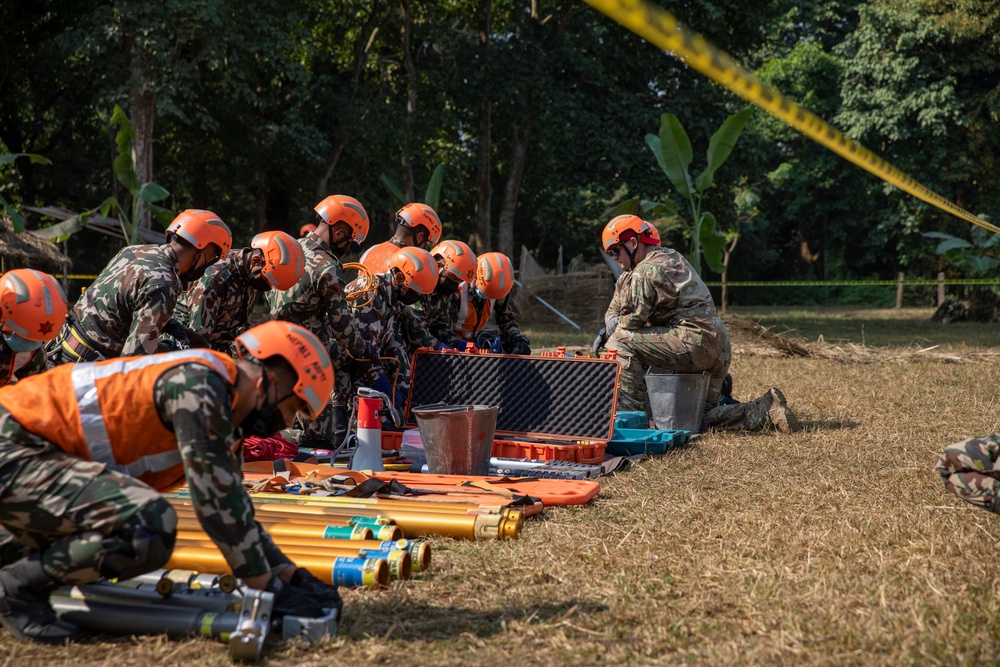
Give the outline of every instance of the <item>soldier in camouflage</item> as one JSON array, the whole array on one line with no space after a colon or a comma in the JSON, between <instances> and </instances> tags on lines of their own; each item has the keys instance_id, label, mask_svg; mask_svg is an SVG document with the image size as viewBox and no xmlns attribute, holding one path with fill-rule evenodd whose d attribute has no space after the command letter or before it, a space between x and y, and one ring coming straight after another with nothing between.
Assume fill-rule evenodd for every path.
<instances>
[{"instance_id":1,"label":"soldier in camouflage","mask_svg":"<svg viewBox=\"0 0 1000 667\"><path fill-rule=\"evenodd\" d=\"M281 290L291 289L301 277L304 269L304 257L298 241L283 231L267 231L255 236L250 247L231 251L218 262L207 269L202 277L188 286L180 295L174 313L175 318L190 329L206 337L210 342L212 349L232 354L234 340L249 327L252 308L258 295L274 289Z\"/></svg>"},{"instance_id":2,"label":"soldier in camouflage","mask_svg":"<svg viewBox=\"0 0 1000 667\"><path fill-rule=\"evenodd\" d=\"M308 331L289 323L270 322L252 329L237 339L238 361L215 351L193 350L63 366L0 390L0 524L16 538L22 554L5 548L0 569L0 622L20 640L59 644L76 636L78 628L55 617L47 598L59 585L88 583L101 577L127 579L166 565L176 540L177 516L170 504L157 492L186 479L197 518L232 568L250 587L274 592L277 606L292 614L315 617L324 613L319 600L335 601L336 591L299 572L254 520L252 505L242 484L240 446L243 434L270 434L288 424L298 410L319 414L333 385L333 368L325 349Z\"/></svg>"},{"instance_id":3,"label":"soldier in camouflage","mask_svg":"<svg viewBox=\"0 0 1000 667\"><path fill-rule=\"evenodd\" d=\"M452 334L441 341L463 351L469 344L496 353L531 355L530 341L519 329L512 303L513 268L509 258L498 252L490 252L479 256L476 261L475 279L460 284L456 297L449 302L449 318L452 323ZM484 329L492 313L499 331Z\"/></svg>"},{"instance_id":4,"label":"soldier in camouflage","mask_svg":"<svg viewBox=\"0 0 1000 667\"><path fill-rule=\"evenodd\" d=\"M367 336L355 321L344 294L345 278L339 257L354 251L367 234L370 222L364 208L356 199L342 195L332 195L317 205L317 228L300 240L305 260L303 276L292 288L284 291L273 290L266 295L272 319L297 323L314 333L326 345L337 371L337 382L329 409L307 426L299 441L302 445L328 448L342 441L346 434L348 417L347 405L355 382L363 382L391 396L391 385L385 373L377 363L378 356Z\"/></svg>"},{"instance_id":5,"label":"soldier in camouflage","mask_svg":"<svg viewBox=\"0 0 1000 667\"><path fill-rule=\"evenodd\" d=\"M60 285L51 275L30 269L14 269L4 274L0 280L0 324L2 328L0 339L0 386L45 371L46 361L43 345L56 337L67 313L67 303Z\"/></svg>"},{"instance_id":6,"label":"soldier in camouflage","mask_svg":"<svg viewBox=\"0 0 1000 667\"><path fill-rule=\"evenodd\" d=\"M402 248L413 247L424 248L426 244L437 244L441 236L443 227L439 217L432 207L419 203L410 203L405 205L396 213L394 221L396 226L393 236L388 240L367 249L361 256L359 261L374 273L381 274L387 270L389 259Z\"/></svg>"},{"instance_id":7,"label":"soldier in camouflage","mask_svg":"<svg viewBox=\"0 0 1000 667\"><path fill-rule=\"evenodd\" d=\"M477 264L477 257L468 245L461 241L447 240L440 243L432 249L431 253L438 265L438 279L436 287L432 293L420 296L412 308L421 327L434 338L440 341L439 345L454 347L454 345L442 341L458 342L458 337L454 331L453 311L457 314L460 308L459 290L463 282L471 282L475 279ZM415 352L416 346L424 346L420 330L406 331L405 336L409 342L411 355Z\"/></svg>"},{"instance_id":8,"label":"soldier in camouflage","mask_svg":"<svg viewBox=\"0 0 1000 667\"><path fill-rule=\"evenodd\" d=\"M799 427L780 390L772 388L762 397L746 403L719 406L720 396L731 360L730 342L727 330L718 315L707 287L684 257L672 249L659 247L659 235L650 224L633 215L623 215L610 220L603 233L603 249L615 259L624 271L617 281L615 292L605 318L606 325L593 346L595 354L603 344L615 352L622 369L617 409L651 413L644 373L647 365L678 373L710 373L710 381L704 408L705 421L708 428L719 430L760 430L773 427L786 433Z\"/></svg>"},{"instance_id":9,"label":"soldier in camouflage","mask_svg":"<svg viewBox=\"0 0 1000 667\"><path fill-rule=\"evenodd\" d=\"M941 454L935 470L941 478L946 488L963 500L995 513L1000 513L1000 434L991 434L986 436L970 438L946 447Z\"/></svg>"},{"instance_id":10,"label":"soldier in camouflage","mask_svg":"<svg viewBox=\"0 0 1000 667\"><path fill-rule=\"evenodd\" d=\"M427 330L423 323L409 306L416 302L422 295L430 295L438 281L438 265L428 251L413 247L409 247L398 251L388 262L388 270L384 273L372 275L375 281L371 302L355 310L355 319L369 334L381 360L393 366L392 382L394 391L391 395L397 408L402 408L409 391L411 350L421 347L442 349L442 345ZM362 289L363 275L349 286L348 290Z\"/></svg>"},{"instance_id":11,"label":"soldier in camouflage","mask_svg":"<svg viewBox=\"0 0 1000 667\"><path fill-rule=\"evenodd\" d=\"M127 246L117 254L75 304L56 340L46 346L50 365L114 358L122 355L151 354L168 349L161 339L161 334L166 332L193 345L205 346L208 342L171 318L183 282L198 280L208 267L231 248L231 232L223 221L210 211L188 210L181 213L168 228L166 244Z\"/></svg>"}]
</instances>

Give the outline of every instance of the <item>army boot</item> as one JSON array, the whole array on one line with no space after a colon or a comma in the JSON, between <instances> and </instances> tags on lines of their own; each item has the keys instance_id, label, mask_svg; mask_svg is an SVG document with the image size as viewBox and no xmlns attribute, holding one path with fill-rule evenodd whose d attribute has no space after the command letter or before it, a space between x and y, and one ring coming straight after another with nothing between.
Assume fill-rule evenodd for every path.
<instances>
[{"instance_id":1,"label":"army boot","mask_svg":"<svg viewBox=\"0 0 1000 667\"><path fill-rule=\"evenodd\" d=\"M61 644L68 640L74 640L79 633L79 629L74 625L57 618L49 602L49 594L61 585L44 571L39 554L37 553L0 569L0 623L21 641L51 644Z\"/></svg>"},{"instance_id":2,"label":"army boot","mask_svg":"<svg viewBox=\"0 0 1000 667\"><path fill-rule=\"evenodd\" d=\"M706 425L711 430L740 430L749 431L766 430L772 426L783 433L793 432L800 428L800 422L788 405L783 393L776 388L771 388L762 396L752 401L714 408L706 414Z\"/></svg>"},{"instance_id":3,"label":"army boot","mask_svg":"<svg viewBox=\"0 0 1000 667\"><path fill-rule=\"evenodd\" d=\"M783 393L778 389L772 387L761 397L752 402L753 406L751 420L754 425L750 430L765 430L772 426L782 433L789 433L800 429L800 423L797 417L788 405Z\"/></svg>"}]
</instances>

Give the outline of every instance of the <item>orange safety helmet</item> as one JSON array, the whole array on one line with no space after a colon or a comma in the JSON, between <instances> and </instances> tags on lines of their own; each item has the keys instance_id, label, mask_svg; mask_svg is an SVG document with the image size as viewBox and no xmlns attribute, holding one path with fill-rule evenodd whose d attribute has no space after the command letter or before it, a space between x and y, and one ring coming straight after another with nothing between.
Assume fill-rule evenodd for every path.
<instances>
[{"instance_id":1,"label":"orange safety helmet","mask_svg":"<svg viewBox=\"0 0 1000 667\"><path fill-rule=\"evenodd\" d=\"M498 300L507 296L513 287L513 268L510 259L504 254L497 252L490 252L479 256L477 263L477 270L475 280L475 288L489 299Z\"/></svg>"},{"instance_id":2,"label":"orange safety helmet","mask_svg":"<svg viewBox=\"0 0 1000 667\"><path fill-rule=\"evenodd\" d=\"M396 213L395 222L412 228L422 225L428 230L428 242L433 246L439 242L442 234L442 226L438 214L429 205L417 203L409 203L404 206Z\"/></svg>"},{"instance_id":3,"label":"orange safety helmet","mask_svg":"<svg viewBox=\"0 0 1000 667\"><path fill-rule=\"evenodd\" d=\"M283 291L289 289L298 282L304 272L304 255L298 241L285 232L279 231L267 231L256 235L250 244L253 248L262 250L265 262L262 274L271 285L278 290Z\"/></svg>"},{"instance_id":4,"label":"orange safety helmet","mask_svg":"<svg viewBox=\"0 0 1000 667\"><path fill-rule=\"evenodd\" d=\"M30 269L14 269L0 276L0 316L3 330L32 341L43 342L56 338L60 331L66 318L68 310L67 302L61 287L54 277L49 274Z\"/></svg>"},{"instance_id":5,"label":"orange safety helmet","mask_svg":"<svg viewBox=\"0 0 1000 667\"><path fill-rule=\"evenodd\" d=\"M431 250L431 254L436 257L440 256L444 262L443 270L450 274L459 281L470 282L474 279L476 271L476 255L465 242L453 240L448 240L440 243Z\"/></svg>"},{"instance_id":6,"label":"orange safety helmet","mask_svg":"<svg viewBox=\"0 0 1000 667\"><path fill-rule=\"evenodd\" d=\"M297 381L293 389L294 393L308 405L308 414L311 419L316 419L329 402L334 385L334 369L327 351L315 334L300 326L286 321L272 320L251 328L235 339L235 347L240 360L248 355L262 362L271 357L278 356L288 363L297 374Z\"/></svg>"},{"instance_id":7,"label":"orange safety helmet","mask_svg":"<svg viewBox=\"0 0 1000 667\"><path fill-rule=\"evenodd\" d=\"M415 247L406 247L394 254L388 261L388 271L395 269L401 273L404 279L404 285L415 292L422 295L430 294L436 288L438 277L437 264L429 251Z\"/></svg>"},{"instance_id":8,"label":"orange safety helmet","mask_svg":"<svg viewBox=\"0 0 1000 667\"><path fill-rule=\"evenodd\" d=\"M305 236L313 231L317 228L315 224L310 223L306 223L301 227L299 231L300 237Z\"/></svg>"},{"instance_id":9,"label":"orange safety helmet","mask_svg":"<svg viewBox=\"0 0 1000 667\"><path fill-rule=\"evenodd\" d=\"M230 229L215 213L205 210L189 209L180 213L169 226L166 231L168 237L172 234L182 238L199 250L203 249L209 244L215 244L220 250L220 256L229 252L232 246L232 235Z\"/></svg>"},{"instance_id":10,"label":"orange safety helmet","mask_svg":"<svg viewBox=\"0 0 1000 667\"><path fill-rule=\"evenodd\" d=\"M621 236L627 232L632 232L644 243L648 245L657 245L659 241L659 234L651 224L634 215L627 214L617 216L607 223L603 231L602 240L605 252L609 252L611 247L622 242Z\"/></svg>"},{"instance_id":11,"label":"orange safety helmet","mask_svg":"<svg viewBox=\"0 0 1000 667\"><path fill-rule=\"evenodd\" d=\"M332 226L339 222L343 222L349 225L352 230L351 239L359 243L363 242L368 233L370 224L368 215L362 204L355 198L344 195L331 195L323 200L315 207L315 211L323 221Z\"/></svg>"}]
</instances>

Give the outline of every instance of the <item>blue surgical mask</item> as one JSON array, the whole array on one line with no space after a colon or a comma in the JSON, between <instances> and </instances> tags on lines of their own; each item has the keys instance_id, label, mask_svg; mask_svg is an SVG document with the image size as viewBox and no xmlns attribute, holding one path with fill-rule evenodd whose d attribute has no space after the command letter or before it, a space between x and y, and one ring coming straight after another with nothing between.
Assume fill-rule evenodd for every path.
<instances>
[{"instance_id":1,"label":"blue surgical mask","mask_svg":"<svg viewBox=\"0 0 1000 667\"><path fill-rule=\"evenodd\" d=\"M3 333L3 342L15 353L23 353L32 352L38 349L43 345L42 341L33 341L13 333L9 334Z\"/></svg>"}]
</instances>

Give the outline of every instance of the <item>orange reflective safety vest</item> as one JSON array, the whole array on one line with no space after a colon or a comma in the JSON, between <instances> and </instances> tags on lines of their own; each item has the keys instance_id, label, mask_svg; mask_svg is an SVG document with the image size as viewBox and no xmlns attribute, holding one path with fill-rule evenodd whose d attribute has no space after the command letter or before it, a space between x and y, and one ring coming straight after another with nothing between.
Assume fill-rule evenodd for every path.
<instances>
[{"instance_id":1,"label":"orange reflective safety vest","mask_svg":"<svg viewBox=\"0 0 1000 667\"><path fill-rule=\"evenodd\" d=\"M157 489L166 488L183 478L184 472L175 434L162 423L153 400L155 382L166 371L183 363L195 362L212 368L234 386L237 378L236 362L228 356L214 351L197 349L142 356L121 358L91 363L65 364L44 373L26 378L15 385L0 389L0 403L22 427L52 443L66 452L83 459L106 464L107 468L135 477Z\"/></svg>"},{"instance_id":2,"label":"orange reflective safety vest","mask_svg":"<svg viewBox=\"0 0 1000 667\"><path fill-rule=\"evenodd\" d=\"M363 253L358 261L376 274L385 273L388 269L388 261L402 248L389 241L387 241L371 247Z\"/></svg>"},{"instance_id":3,"label":"orange reflective safety vest","mask_svg":"<svg viewBox=\"0 0 1000 667\"><path fill-rule=\"evenodd\" d=\"M460 306L453 330L456 335L465 340L471 341L477 332L485 326L489 318L494 303L492 299L486 300L483 305L482 312L477 312L470 298L471 289L467 282L462 282L459 289L460 299Z\"/></svg>"}]
</instances>

